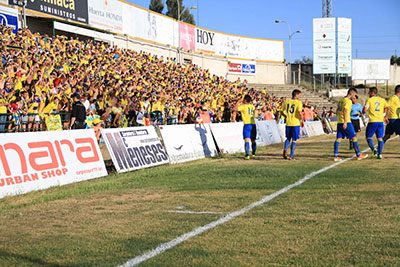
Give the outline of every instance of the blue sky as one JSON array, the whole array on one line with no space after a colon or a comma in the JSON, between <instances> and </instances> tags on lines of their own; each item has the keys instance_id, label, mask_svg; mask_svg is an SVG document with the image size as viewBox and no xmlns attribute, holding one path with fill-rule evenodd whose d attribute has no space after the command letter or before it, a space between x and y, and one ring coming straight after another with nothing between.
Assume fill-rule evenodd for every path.
<instances>
[{"instance_id":1,"label":"blue sky","mask_svg":"<svg viewBox=\"0 0 400 267\"><path fill-rule=\"evenodd\" d=\"M292 61L303 56L312 57L312 18L322 16L322 0L194 0L183 0L184 6L199 6L200 27L227 33L269 39L280 39L285 41L285 58L288 58L288 32L287 25L274 23L275 19L285 20L290 24L292 31L299 30L303 32L295 35L292 40ZM400 0L333 0L332 10L335 17L347 17L352 18L353 26L353 58L389 58L397 51L397 56L400 56ZM141 7L148 8L151 0L126 0ZM197 10L192 10L197 24Z\"/></svg>"}]
</instances>

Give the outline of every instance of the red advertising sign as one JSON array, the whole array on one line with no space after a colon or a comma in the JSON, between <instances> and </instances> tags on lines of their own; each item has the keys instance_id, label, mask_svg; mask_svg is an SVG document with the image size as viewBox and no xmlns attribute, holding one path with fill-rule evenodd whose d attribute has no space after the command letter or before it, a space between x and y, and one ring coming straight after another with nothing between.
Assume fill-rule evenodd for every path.
<instances>
[{"instance_id":1,"label":"red advertising sign","mask_svg":"<svg viewBox=\"0 0 400 267\"><path fill-rule=\"evenodd\" d=\"M195 28L192 26L187 24L181 23L180 24L180 46L185 49L194 51L195 49Z\"/></svg>"},{"instance_id":2,"label":"red advertising sign","mask_svg":"<svg viewBox=\"0 0 400 267\"><path fill-rule=\"evenodd\" d=\"M240 63L229 63L229 72L237 73L241 73L242 71L242 64Z\"/></svg>"},{"instance_id":3,"label":"red advertising sign","mask_svg":"<svg viewBox=\"0 0 400 267\"><path fill-rule=\"evenodd\" d=\"M99 177L107 175L107 171L98 145L93 130L75 130L71 131L34 132L30 133L13 133L1 134L0 149L0 198L7 196L25 193L36 190L45 189L54 186L67 184Z\"/></svg>"}]
</instances>

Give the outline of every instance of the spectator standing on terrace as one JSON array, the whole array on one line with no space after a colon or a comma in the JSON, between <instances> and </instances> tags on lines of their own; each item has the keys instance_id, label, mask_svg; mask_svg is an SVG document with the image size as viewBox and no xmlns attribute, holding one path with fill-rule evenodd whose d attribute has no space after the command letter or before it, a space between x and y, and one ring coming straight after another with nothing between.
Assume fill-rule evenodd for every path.
<instances>
[{"instance_id":1,"label":"spectator standing on terrace","mask_svg":"<svg viewBox=\"0 0 400 267\"><path fill-rule=\"evenodd\" d=\"M313 121L314 118L313 111L310 105L309 104L308 100L306 99L303 106L303 111L304 121Z\"/></svg>"},{"instance_id":2,"label":"spectator standing on terrace","mask_svg":"<svg viewBox=\"0 0 400 267\"><path fill-rule=\"evenodd\" d=\"M86 110L85 106L81 103L79 94L75 94L74 97L74 103L72 106L70 129L84 129L86 128L85 124L86 114Z\"/></svg>"}]
</instances>

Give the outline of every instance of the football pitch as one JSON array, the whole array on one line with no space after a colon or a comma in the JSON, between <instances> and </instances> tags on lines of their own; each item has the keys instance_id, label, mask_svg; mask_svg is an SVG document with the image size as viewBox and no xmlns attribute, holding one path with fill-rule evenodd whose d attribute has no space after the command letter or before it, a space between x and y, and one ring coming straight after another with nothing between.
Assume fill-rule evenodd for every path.
<instances>
[{"instance_id":1,"label":"football pitch","mask_svg":"<svg viewBox=\"0 0 400 267\"><path fill-rule=\"evenodd\" d=\"M349 160L311 177L312 173L334 164L332 157L334 135L326 135L298 141L295 162L281 159L282 144L259 148L257 158L246 162L239 154L175 165L170 165L122 174L112 174L107 177L45 190L0 200L0 266L117 266L146 253L200 227L213 223L262 199L308 176L309 180L246 212L212 227L142 262L142 266L268 266L272 265L329 266L400 266L400 139L395 139L387 143L384 150L384 159ZM353 156L355 152L348 150L348 141L343 141L340 148L340 156L345 159ZM368 148L362 132L359 138L361 151Z\"/></svg>"}]
</instances>

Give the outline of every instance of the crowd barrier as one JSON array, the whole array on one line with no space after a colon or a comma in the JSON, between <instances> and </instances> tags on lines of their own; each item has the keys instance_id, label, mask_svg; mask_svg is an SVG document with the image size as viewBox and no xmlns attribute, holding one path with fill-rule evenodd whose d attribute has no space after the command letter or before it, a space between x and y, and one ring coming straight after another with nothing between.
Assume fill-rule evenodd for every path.
<instances>
[{"instance_id":1,"label":"crowd barrier","mask_svg":"<svg viewBox=\"0 0 400 267\"><path fill-rule=\"evenodd\" d=\"M108 175L103 158L94 133L93 129L80 130L16 133L0 134L0 198L8 196L26 193L31 191L45 189L50 187L83 181ZM205 158L213 157L221 153L235 153L244 151L242 132L244 123L238 122L235 123L197 124L181 125L151 126L108 129L102 129L101 132L115 168L119 172L126 172L166 164L180 163ZM257 121L258 135L258 144L264 146L283 142L285 125L274 121ZM305 127L308 137L323 134L321 121L305 122Z\"/></svg>"},{"instance_id":2,"label":"crowd barrier","mask_svg":"<svg viewBox=\"0 0 400 267\"><path fill-rule=\"evenodd\" d=\"M210 157L218 155L209 124L187 124L185 125L168 125L159 127L162 138L171 163L172 164L178 163Z\"/></svg>"},{"instance_id":3,"label":"crowd barrier","mask_svg":"<svg viewBox=\"0 0 400 267\"><path fill-rule=\"evenodd\" d=\"M1 134L0 149L1 170L0 175L0 198L7 196L26 193L32 191L44 189L55 186L78 182L108 175L103 158L96 140L93 130L75 130L58 132L53 131L45 132L13 133Z\"/></svg>"},{"instance_id":4,"label":"crowd barrier","mask_svg":"<svg viewBox=\"0 0 400 267\"><path fill-rule=\"evenodd\" d=\"M125 128L117 129L102 129L101 131L103 138L115 167L119 173L150 167L156 166L169 163L168 156L158 137L154 127L146 127Z\"/></svg>"}]
</instances>

